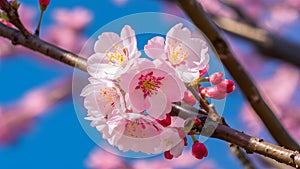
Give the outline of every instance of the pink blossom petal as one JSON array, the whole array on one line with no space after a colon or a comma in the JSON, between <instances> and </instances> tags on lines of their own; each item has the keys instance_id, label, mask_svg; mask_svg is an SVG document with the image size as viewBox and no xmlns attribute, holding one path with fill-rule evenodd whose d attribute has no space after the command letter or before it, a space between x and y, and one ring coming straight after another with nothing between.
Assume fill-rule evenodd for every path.
<instances>
[{"instance_id":1,"label":"pink blossom petal","mask_svg":"<svg viewBox=\"0 0 300 169\"><path fill-rule=\"evenodd\" d=\"M172 148L171 147L170 152L174 157L175 158L179 157L182 153L184 148L184 141L183 140L181 141L176 145Z\"/></svg>"},{"instance_id":2,"label":"pink blossom petal","mask_svg":"<svg viewBox=\"0 0 300 169\"><path fill-rule=\"evenodd\" d=\"M140 90L133 90L130 94L129 92L129 96L133 109L134 109L138 112L141 112L147 109L149 109L150 105L148 98L145 98L144 100L144 93Z\"/></svg>"},{"instance_id":3,"label":"pink blossom petal","mask_svg":"<svg viewBox=\"0 0 300 169\"><path fill-rule=\"evenodd\" d=\"M195 98L190 91L189 92L188 90L184 92L184 96L183 101L190 105L190 106L194 106L196 103L196 99Z\"/></svg>"},{"instance_id":4,"label":"pink blossom petal","mask_svg":"<svg viewBox=\"0 0 300 169\"><path fill-rule=\"evenodd\" d=\"M162 59L164 55L165 51L164 50L164 38L159 36L157 36L149 40L148 41L147 45L144 46L144 50L147 55L148 56L153 59L157 59L161 58Z\"/></svg>"},{"instance_id":5,"label":"pink blossom petal","mask_svg":"<svg viewBox=\"0 0 300 169\"><path fill-rule=\"evenodd\" d=\"M181 91L181 87L180 89L179 85L175 79L175 78L170 75L167 76L166 75L162 82L164 84L161 87L161 89L167 97L167 99L171 102L175 102L179 101L183 98L184 94L184 91ZM177 92L174 92L175 91Z\"/></svg>"},{"instance_id":6,"label":"pink blossom petal","mask_svg":"<svg viewBox=\"0 0 300 169\"><path fill-rule=\"evenodd\" d=\"M94 51L97 53L105 53L108 49L108 51L112 49L114 44L116 44L120 45L120 44L122 41L118 34L117 34L113 32L104 32L99 36L97 41L96 42L94 47ZM121 49L123 47L122 45Z\"/></svg>"},{"instance_id":7,"label":"pink blossom petal","mask_svg":"<svg viewBox=\"0 0 300 169\"><path fill-rule=\"evenodd\" d=\"M167 115L163 114L163 110L164 111L166 107L167 101L166 95L160 90L156 93L158 94L154 94L150 97L149 98L150 106L147 110L148 114L152 116L153 118L162 119L166 118L166 116Z\"/></svg>"},{"instance_id":8,"label":"pink blossom petal","mask_svg":"<svg viewBox=\"0 0 300 169\"><path fill-rule=\"evenodd\" d=\"M135 32L129 25L125 25L122 30L121 33L121 38L123 41L123 45L128 49L130 57L135 51L136 53L137 47L136 49L137 43L135 33Z\"/></svg>"}]
</instances>

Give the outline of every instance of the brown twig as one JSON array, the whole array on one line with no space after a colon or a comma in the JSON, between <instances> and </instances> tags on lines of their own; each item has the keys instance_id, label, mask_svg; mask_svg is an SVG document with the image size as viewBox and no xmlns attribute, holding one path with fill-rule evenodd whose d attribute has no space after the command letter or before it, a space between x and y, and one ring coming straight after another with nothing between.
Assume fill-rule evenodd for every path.
<instances>
[{"instance_id":1,"label":"brown twig","mask_svg":"<svg viewBox=\"0 0 300 169\"><path fill-rule=\"evenodd\" d=\"M244 149L249 153L257 153L271 158L277 161L299 168L300 162L300 156L298 152L294 151L269 143L265 142L260 139L252 137L222 124L218 124L217 127L212 136L213 138L217 138L237 145ZM53 45L41 40L34 36L30 36L27 39L18 31L8 27L0 23L0 35L9 39L16 42L21 45L27 48L32 50L37 51L47 56L74 67L77 65L80 65L76 67L86 72L86 59L83 58L77 55L57 47ZM185 119L192 117L199 117L199 119L204 120L208 117L207 116L197 112L188 110L181 107L179 105L173 104L173 106L171 114ZM215 123L214 121L210 121L211 123Z\"/></svg>"},{"instance_id":2,"label":"brown twig","mask_svg":"<svg viewBox=\"0 0 300 169\"><path fill-rule=\"evenodd\" d=\"M182 8L195 24L199 29L201 29L211 42L215 48L222 62L235 80L238 84L241 90L256 112L262 120L269 131L273 137L279 144L288 148L296 150L300 150L300 148L296 141L294 140L284 128L271 109L266 103L260 94L254 83L239 62L233 55L222 36L218 31L216 26L206 14L200 4L194 0L178 0L178 2Z\"/></svg>"}]
</instances>

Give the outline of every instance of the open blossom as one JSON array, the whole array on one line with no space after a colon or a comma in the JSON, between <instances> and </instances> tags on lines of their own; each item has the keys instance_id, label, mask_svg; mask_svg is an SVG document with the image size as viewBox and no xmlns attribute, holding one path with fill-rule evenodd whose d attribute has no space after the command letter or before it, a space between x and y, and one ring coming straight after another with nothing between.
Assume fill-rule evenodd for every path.
<instances>
[{"instance_id":1,"label":"open blossom","mask_svg":"<svg viewBox=\"0 0 300 169\"><path fill-rule=\"evenodd\" d=\"M98 37L98 41L96 41L94 48L95 53L89 58L87 62L88 65L87 70L93 77L100 78L117 79L122 73L128 69L132 61L140 56L140 52L137 49L137 43L134 30L130 26L126 25L122 28L121 37L115 33L111 32L106 32L102 34Z\"/></svg>"},{"instance_id":2,"label":"open blossom","mask_svg":"<svg viewBox=\"0 0 300 169\"><path fill-rule=\"evenodd\" d=\"M106 116L116 113L121 113L115 111L125 111L125 104L123 100L123 96L120 91L119 88L117 88L113 82L106 80L97 80L93 78L90 78L90 84L89 84L82 90L81 95L85 97L84 101L84 105L88 111L88 115L100 115L105 117Z\"/></svg>"},{"instance_id":3,"label":"open blossom","mask_svg":"<svg viewBox=\"0 0 300 169\"><path fill-rule=\"evenodd\" d=\"M163 62L158 61L153 63L145 59L141 59L133 68L129 70L125 73L121 75L120 80L120 85L123 90L127 93L132 107L135 111L140 112L146 110L148 114L154 118L162 119L166 119L166 114L171 111L171 103L174 102L181 101L184 96L185 87L183 83L175 76L173 69Z\"/></svg>"},{"instance_id":4,"label":"open blossom","mask_svg":"<svg viewBox=\"0 0 300 169\"><path fill-rule=\"evenodd\" d=\"M125 115L115 115L106 119L102 117L92 117L92 116L85 118L92 121L92 125L96 126L97 130L102 133L103 138L108 140L111 145L117 146L120 150L125 151L131 150L137 152L143 152L149 154L157 154L167 150L169 150L181 142L182 138L177 129L173 127L164 127L158 123L152 118L139 113L128 113Z\"/></svg>"},{"instance_id":5,"label":"open blossom","mask_svg":"<svg viewBox=\"0 0 300 169\"><path fill-rule=\"evenodd\" d=\"M182 81L187 82L192 82L199 77L199 70L205 68L209 61L208 48L206 44L203 40L199 38L195 38L191 37L191 33L189 29L185 28L182 28L183 24L179 23L170 29L166 36L166 40L162 37L157 36L149 40L147 45L145 45L144 49L146 54L153 59L161 59L165 61L174 68L177 74Z\"/></svg>"}]
</instances>

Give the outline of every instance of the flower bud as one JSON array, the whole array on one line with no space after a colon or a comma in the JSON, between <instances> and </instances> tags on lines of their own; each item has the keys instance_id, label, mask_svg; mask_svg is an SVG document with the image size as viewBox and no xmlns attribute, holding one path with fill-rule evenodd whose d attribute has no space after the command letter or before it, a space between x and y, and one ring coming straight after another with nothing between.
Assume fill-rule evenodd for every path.
<instances>
[{"instance_id":1,"label":"flower bud","mask_svg":"<svg viewBox=\"0 0 300 169\"><path fill-rule=\"evenodd\" d=\"M223 73L221 72L217 72L209 76L209 80L213 85L217 85L218 84L223 80Z\"/></svg>"},{"instance_id":2,"label":"flower bud","mask_svg":"<svg viewBox=\"0 0 300 169\"><path fill-rule=\"evenodd\" d=\"M45 11L50 2L50 0L39 0L39 3L41 11Z\"/></svg>"},{"instance_id":3,"label":"flower bud","mask_svg":"<svg viewBox=\"0 0 300 169\"><path fill-rule=\"evenodd\" d=\"M223 88L219 88L210 86L205 88L200 88L200 94L203 96L211 98L220 100L225 98L227 94L225 89L224 91Z\"/></svg>"},{"instance_id":4,"label":"flower bud","mask_svg":"<svg viewBox=\"0 0 300 169\"><path fill-rule=\"evenodd\" d=\"M196 118L193 118L194 123L195 121L194 125L197 127L199 127L203 124L202 123L200 119L195 117Z\"/></svg>"},{"instance_id":5,"label":"flower bud","mask_svg":"<svg viewBox=\"0 0 300 169\"><path fill-rule=\"evenodd\" d=\"M165 158L170 160L173 159L173 155L169 152L171 151L166 151L165 150L164 155Z\"/></svg>"},{"instance_id":6,"label":"flower bud","mask_svg":"<svg viewBox=\"0 0 300 169\"><path fill-rule=\"evenodd\" d=\"M202 159L203 157L207 157L208 153L206 146L202 143L198 141L195 141L192 147L192 155L198 159Z\"/></svg>"},{"instance_id":7,"label":"flower bud","mask_svg":"<svg viewBox=\"0 0 300 169\"><path fill-rule=\"evenodd\" d=\"M221 80L223 81L217 85L217 87L219 90L223 90L227 92L225 93L230 93L235 90L234 82L230 80L224 79L225 80Z\"/></svg>"}]
</instances>

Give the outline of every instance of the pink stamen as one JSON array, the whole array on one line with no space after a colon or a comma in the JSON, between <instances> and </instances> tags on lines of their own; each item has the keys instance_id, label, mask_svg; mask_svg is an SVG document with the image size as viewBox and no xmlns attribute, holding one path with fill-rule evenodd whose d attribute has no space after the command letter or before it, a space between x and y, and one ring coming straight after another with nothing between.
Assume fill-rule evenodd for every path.
<instances>
[{"instance_id":1,"label":"pink stamen","mask_svg":"<svg viewBox=\"0 0 300 169\"><path fill-rule=\"evenodd\" d=\"M142 74L138 79L139 80L138 85L134 88L136 89L140 89L142 90L144 94L144 98L148 97L146 96L151 96L152 94L156 94L156 93L162 84L161 81L165 77L157 77L153 76L153 70L145 75Z\"/></svg>"}]
</instances>

